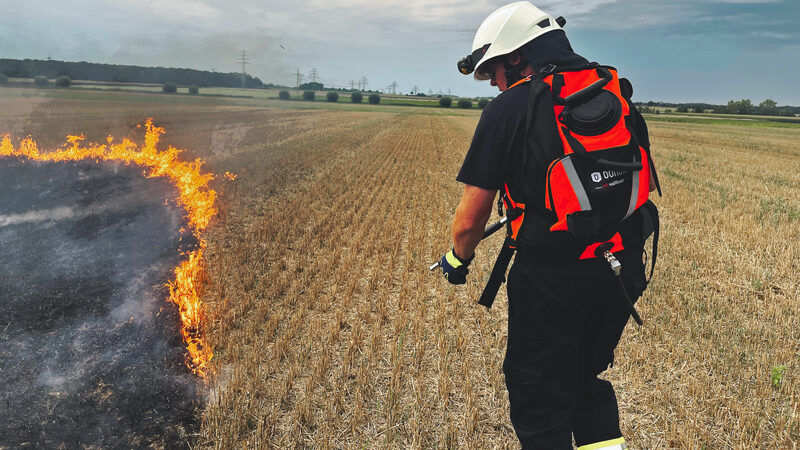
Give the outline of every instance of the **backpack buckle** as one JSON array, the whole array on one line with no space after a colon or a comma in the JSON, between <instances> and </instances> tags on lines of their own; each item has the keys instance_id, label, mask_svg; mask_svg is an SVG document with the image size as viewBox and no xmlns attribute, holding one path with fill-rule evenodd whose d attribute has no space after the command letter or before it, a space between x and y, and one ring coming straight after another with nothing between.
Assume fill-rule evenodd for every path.
<instances>
[{"instance_id":1,"label":"backpack buckle","mask_svg":"<svg viewBox=\"0 0 800 450\"><path fill-rule=\"evenodd\" d=\"M503 217L504 213L504 207L503 209L504 201L504 195L500 195L498 196L497 205L497 209L498 215L499 217Z\"/></svg>"},{"instance_id":2,"label":"backpack buckle","mask_svg":"<svg viewBox=\"0 0 800 450\"><path fill-rule=\"evenodd\" d=\"M546 75L551 73L555 71L557 67L557 66L553 64L549 64L545 66L541 68L540 67L539 74L542 75Z\"/></svg>"}]
</instances>

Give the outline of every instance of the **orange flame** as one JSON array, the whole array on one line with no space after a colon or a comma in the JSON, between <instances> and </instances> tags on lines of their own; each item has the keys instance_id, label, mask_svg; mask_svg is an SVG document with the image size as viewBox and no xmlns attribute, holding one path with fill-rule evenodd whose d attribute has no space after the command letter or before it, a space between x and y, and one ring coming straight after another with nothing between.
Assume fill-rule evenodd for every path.
<instances>
[{"instance_id":1,"label":"orange flame","mask_svg":"<svg viewBox=\"0 0 800 450\"><path fill-rule=\"evenodd\" d=\"M83 136L68 136L64 148L51 152L41 153L33 140L29 137L21 141L15 149L8 135L4 135L0 144L0 156L17 156L39 161L75 161L89 159L100 161L117 161L149 168L148 177L166 177L179 189L179 202L186 211L189 224L199 243L199 248L188 253L188 258L174 270L175 278L169 282L170 300L178 306L182 323L182 334L188 350L187 363L190 369L201 377L205 377L208 364L213 356L212 350L204 344L200 334L202 317L201 304L197 288L202 273L202 253L207 244L201 235L217 211L214 205L217 193L208 187L208 182L214 178L213 174L201 172L202 159L197 159L193 162L179 161L178 156L181 151L170 146L162 152L157 149L158 137L165 132L163 127L153 126L152 119L148 118L145 124L146 129L144 146L140 148L128 138L114 145L112 136L107 137L107 144L101 145L94 143L82 147Z\"/></svg>"}]
</instances>

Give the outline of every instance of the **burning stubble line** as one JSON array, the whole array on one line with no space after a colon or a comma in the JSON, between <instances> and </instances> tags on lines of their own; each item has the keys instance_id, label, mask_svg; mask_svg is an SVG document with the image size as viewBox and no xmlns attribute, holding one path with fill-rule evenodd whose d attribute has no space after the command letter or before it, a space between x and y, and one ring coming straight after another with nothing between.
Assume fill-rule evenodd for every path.
<instances>
[{"instance_id":1,"label":"burning stubble line","mask_svg":"<svg viewBox=\"0 0 800 450\"><path fill-rule=\"evenodd\" d=\"M66 145L61 149L51 152L40 152L35 142L29 137L20 141L16 148L8 135L3 135L0 144L0 156L25 158L36 161L54 162L87 160L104 161L114 161L149 168L148 177L165 177L179 190L179 203L185 209L190 227L198 242L197 249L187 253L186 258L174 271L175 278L168 283L171 301L178 306L182 323L181 331L188 352L187 364L194 373L205 378L213 352L204 342L201 336L202 307L198 293L198 284L203 272L203 251L207 245L201 235L217 211L215 206L216 192L208 187L208 183L215 177L211 174L201 172L202 160L198 159L192 162L181 161L178 157L181 151L171 146L164 150L159 150L157 146L160 136L165 130L152 124L152 119L148 118L145 123L145 143L141 148L127 138L116 144L110 135L107 139L107 144L82 144L84 136L68 136ZM92 214L97 211L83 211L68 207L61 207L48 210L34 211L20 214L0 215L0 227L24 223L62 220L84 214Z\"/></svg>"}]
</instances>

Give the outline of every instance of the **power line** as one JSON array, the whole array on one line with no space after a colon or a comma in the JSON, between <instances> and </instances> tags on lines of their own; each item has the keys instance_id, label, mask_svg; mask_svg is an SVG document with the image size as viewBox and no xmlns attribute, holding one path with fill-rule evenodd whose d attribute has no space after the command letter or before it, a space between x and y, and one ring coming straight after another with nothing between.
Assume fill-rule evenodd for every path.
<instances>
[{"instance_id":1,"label":"power line","mask_svg":"<svg viewBox=\"0 0 800 450\"><path fill-rule=\"evenodd\" d=\"M319 76L318 72L316 68L312 68L311 72L310 72L309 76L312 80L312 82L316 82L316 81Z\"/></svg>"},{"instance_id":2,"label":"power line","mask_svg":"<svg viewBox=\"0 0 800 450\"><path fill-rule=\"evenodd\" d=\"M301 74L298 67L298 69L297 68L296 73L294 74L296 77L296 86L298 89L300 85L303 77L305 76Z\"/></svg>"},{"instance_id":3,"label":"power line","mask_svg":"<svg viewBox=\"0 0 800 450\"><path fill-rule=\"evenodd\" d=\"M237 61L241 63L242 67L241 75L242 85L243 86L245 85L246 75L246 65L249 61L245 50L242 50L240 55Z\"/></svg>"}]
</instances>

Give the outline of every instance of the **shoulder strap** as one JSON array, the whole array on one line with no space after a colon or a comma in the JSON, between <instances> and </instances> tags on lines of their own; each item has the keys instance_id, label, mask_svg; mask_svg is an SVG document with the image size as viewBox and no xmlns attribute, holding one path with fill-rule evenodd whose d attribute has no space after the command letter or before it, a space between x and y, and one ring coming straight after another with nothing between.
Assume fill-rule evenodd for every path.
<instances>
[{"instance_id":1,"label":"shoulder strap","mask_svg":"<svg viewBox=\"0 0 800 450\"><path fill-rule=\"evenodd\" d=\"M629 80L625 78L620 78L620 88L622 93L628 104L630 112L630 116L632 123L632 134L637 143L643 148L647 154L650 168L656 187L659 196L662 196L662 193L658 176L650 150L650 145L649 134L646 123L644 119L636 108L631 98L632 97L633 89Z\"/></svg>"},{"instance_id":2,"label":"shoulder strap","mask_svg":"<svg viewBox=\"0 0 800 450\"><path fill-rule=\"evenodd\" d=\"M548 160L551 155L546 155L542 153L548 149L544 146L538 133L531 133L531 127L537 104L541 96L544 91L549 91L549 86L539 78L531 80L528 104L526 115L525 131L525 145L522 168L523 171L527 170L528 158L532 156L537 164L542 170L546 170L550 162ZM537 152L533 151L529 146L529 138L532 136L541 151Z\"/></svg>"}]
</instances>

